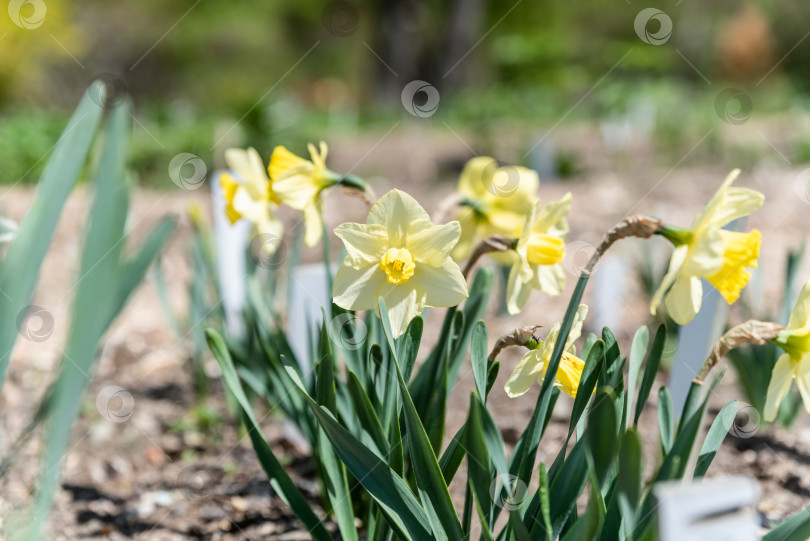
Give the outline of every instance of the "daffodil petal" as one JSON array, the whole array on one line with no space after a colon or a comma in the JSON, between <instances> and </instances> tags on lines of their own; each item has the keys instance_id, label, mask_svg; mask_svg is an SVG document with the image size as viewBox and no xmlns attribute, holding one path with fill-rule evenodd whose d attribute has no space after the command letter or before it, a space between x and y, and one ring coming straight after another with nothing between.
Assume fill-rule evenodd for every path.
<instances>
[{"instance_id":1,"label":"daffodil petal","mask_svg":"<svg viewBox=\"0 0 810 541\"><path fill-rule=\"evenodd\" d=\"M774 367L768 387L764 414L765 420L769 422L773 421L776 417L780 405L782 401L788 393L793 376L793 361L788 354L783 354L779 358Z\"/></svg>"},{"instance_id":2,"label":"daffodil petal","mask_svg":"<svg viewBox=\"0 0 810 541\"><path fill-rule=\"evenodd\" d=\"M323 232L322 207L322 203L319 198L315 203L307 206L303 210L303 214L305 229L305 243L308 247L312 247L318 244L321 239Z\"/></svg>"},{"instance_id":3,"label":"daffodil petal","mask_svg":"<svg viewBox=\"0 0 810 541\"><path fill-rule=\"evenodd\" d=\"M675 283L667 295L665 300L668 313L671 318L679 325L684 325L690 322L700 309L702 301L702 283L699 277L693 276L681 276Z\"/></svg>"},{"instance_id":4,"label":"daffodil petal","mask_svg":"<svg viewBox=\"0 0 810 541\"><path fill-rule=\"evenodd\" d=\"M352 265L356 267L372 264L377 264L386 251L388 238L385 228L380 225L374 225L351 223L344 223L335 228L334 233L342 240L347 251L347 257Z\"/></svg>"},{"instance_id":5,"label":"daffodil petal","mask_svg":"<svg viewBox=\"0 0 810 541\"><path fill-rule=\"evenodd\" d=\"M542 371L544 363L541 356L542 350L531 350L525 354L508 379L504 387L506 394L513 399L526 393Z\"/></svg>"},{"instance_id":6,"label":"daffodil petal","mask_svg":"<svg viewBox=\"0 0 810 541\"><path fill-rule=\"evenodd\" d=\"M419 284L426 294L426 305L436 307L449 307L458 305L468 297L466 282L457 264L447 256L440 266L434 267L424 264L417 264L411 280Z\"/></svg>"},{"instance_id":7,"label":"daffodil petal","mask_svg":"<svg viewBox=\"0 0 810 541\"><path fill-rule=\"evenodd\" d=\"M475 216L475 212L469 207L463 207L457 215L455 219L460 223L461 229L461 233L459 239L451 253L451 257L458 262L467 259L471 254L474 248L477 238L478 224Z\"/></svg>"},{"instance_id":8,"label":"daffodil petal","mask_svg":"<svg viewBox=\"0 0 810 541\"><path fill-rule=\"evenodd\" d=\"M335 304L347 310L365 310L376 308L377 302L375 293L380 286L386 282L385 274L377 264L359 268L354 267L345 259L343 263L337 270L334 281L333 300Z\"/></svg>"},{"instance_id":9,"label":"daffodil petal","mask_svg":"<svg viewBox=\"0 0 810 541\"><path fill-rule=\"evenodd\" d=\"M788 322L786 329L791 331L794 330L806 331L810 332L810 280L804 284L804 285L796 301Z\"/></svg>"},{"instance_id":10,"label":"daffodil petal","mask_svg":"<svg viewBox=\"0 0 810 541\"><path fill-rule=\"evenodd\" d=\"M530 297L531 289L530 285L524 281L521 276L521 268L522 264L519 262L512 266L508 278L506 294L506 305L508 313L512 315L520 313Z\"/></svg>"},{"instance_id":11,"label":"daffodil petal","mask_svg":"<svg viewBox=\"0 0 810 541\"><path fill-rule=\"evenodd\" d=\"M564 290L566 279L566 273L563 265L560 263L553 265L534 266L534 278L533 287L550 295L559 295Z\"/></svg>"},{"instance_id":12,"label":"daffodil petal","mask_svg":"<svg viewBox=\"0 0 810 541\"><path fill-rule=\"evenodd\" d=\"M379 285L374 294L376 298L383 298L388 309L388 315L390 320L393 337L398 338L406 329L411 320L422 312L426 303L426 292L415 281L409 280L407 284L396 285L390 284L386 281Z\"/></svg>"},{"instance_id":13,"label":"daffodil petal","mask_svg":"<svg viewBox=\"0 0 810 541\"><path fill-rule=\"evenodd\" d=\"M664 297L664 295L670 287L674 284L678 277L686 259L689 249L688 245L683 245L675 248L671 256L668 270L663 279L658 289L654 295L651 302L650 312L653 316L657 313L657 309Z\"/></svg>"},{"instance_id":14,"label":"daffodil petal","mask_svg":"<svg viewBox=\"0 0 810 541\"><path fill-rule=\"evenodd\" d=\"M417 220L430 220L429 215L413 197L404 192L394 189L382 196L371 208L367 220L367 224L379 224L384 226L388 232L390 247L405 247L407 240L407 234L411 223Z\"/></svg>"},{"instance_id":15,"label":"daffodil petal","mask_svg":"<svg viewBox=\"0 0 810 541\"><path fill-rule=\"evenodd\" d=\"M553 233L560 237L567 234L569 228L565 218L570 210L572 202L572 194L569 192L558 201L546 204L540 211L534 224L533 231L543 233Z\"/></svg>"},{"instance_id":16,"label":"daffodil petal","mask_svg":"<svg viewBox=\"0 0 810 541\"><path fill-rule=\"evenodd\" d=\"M461 226L457 220L444 225L432 225L429 220L418 220L410 226L405 245L412 254L413 252L416 262L435 267L441 265L455 246L461 234Z\"/></svg>"},{"instance_id":17,"label":"daffodil petal","mask_svg":"<svg viewBox=\"0 0 810 541\"><path fill-rule=\"evenodd\" d=\"M497 163L493 158L481 156L470 159L465 165L459 179L458 192L469 198L475 199L479 199L483 197L488 193L487 188L489 181L484 179L492 176L497 169Z\"/></svg>"},{"instance_id":18,"label":"daffodil petal","mask_svg":"<svg viewBox=\"0 0 810 541\"><path fill-rule=\"evenodd\" d=\"M796 378L797 386L799 390L806 410L810 413L810 356L805 355L794 369L794 374Z\"/></svg>"},{"instance_id":19,"label":"daffodil petal","mask_svg":"<svg viewBox=\"0 0 810 541\"><path fill-rule=\"evenodd\" d=\"M702 233L696 236L689 250L688 256L684 264L682 273L691 275L704 276L712 274L721 268L723 264L723 249L724 245L721 231L718 227L717 228L704 229Z\"/></svg>"},{"instance_id":20,"label":"daffodil petal","mask_svg":"<svg viewBox=\"0 0 810 541\"><path fill-rule=\"evenodd\" d=\"M573 352L572 348L576 340L578 340L581 335L582 330L585 318L587 317L588 311L588 306L584 304L579 304L573 323L566 342L565 351Z\"/></svg>"},{"instance_id":21,"label":"daffodil petal","mask_svg":"<svg viewBox=\"0 0 810 541\"><path fill-rule=\"evenodd\" d=\"M284 173L273 179L273 190L283 203L297 210L302 210L311 203L320 191L320 187L314 184L311 177L313 170L313 166L308 161L302 164L285 170Z\"/></svg>"}]
</instances>

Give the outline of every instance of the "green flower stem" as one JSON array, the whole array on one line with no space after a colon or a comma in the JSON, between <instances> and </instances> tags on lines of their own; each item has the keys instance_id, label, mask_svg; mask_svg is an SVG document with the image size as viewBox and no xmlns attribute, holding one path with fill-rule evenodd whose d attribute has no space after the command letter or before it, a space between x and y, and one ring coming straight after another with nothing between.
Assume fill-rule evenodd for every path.
<instances>
[{"instance_id":1,"label":"green flower stem","mask_svg":"<svg viewBox=\"0 0 810 541\"><path fill-rule=\"evenodd\" d=\"M692 232L688 229L670 225L662 225L655 234L665 237L676 246L682 246L690 243L692 239Z\"/></svg>"}]
</instances>

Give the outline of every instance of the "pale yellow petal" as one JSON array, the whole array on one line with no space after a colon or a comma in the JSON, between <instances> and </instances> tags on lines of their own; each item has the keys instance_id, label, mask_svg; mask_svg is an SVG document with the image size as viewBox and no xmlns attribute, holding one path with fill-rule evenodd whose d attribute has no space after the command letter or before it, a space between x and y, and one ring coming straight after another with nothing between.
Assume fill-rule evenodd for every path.
<instances>
[{"instance_id":1,"label":"pale yellow petal","mask_svg":"<svg viewBox=\"0 0 810 541\"><path fill-rule=\"evenodd\" d=\"M232 203L235 210L248 220L255 224L261 220L268 212L268 203L263 200L255 200L245 186L240 184L234 192Z\"/></svg>"},{"instance_id":2,"label":"pale yellow petal","mask_svg":"<svg viewBox=\"0 0 810 541\"><path fill-rule=\"evenodd\" d=\"M424 290L413 280L409 280L406 284L396 285L390 284L386 281L377 287L374 295L376 299L383 298L388 309L388 315L390 320L393 337L398 338L406 329L411 320L422 312L426 303Z\"/></svg>"},{"instance_id":3,"label":"pale yellow petal","mask_svg":"<svg viewBox=\"0 0 810 541\"><path fill-rule=\"evenodd\" d=\"M270 238L270 242L265 242L261 245L266 249L270 248L273 253L281 243L281 240L283 236L284 228L283 222L275 217L269 210L255 223L255 230L257 234L271 237Z\"/></svg>"},{"instance_id":4,"label":"pale yellow petal","mask_svg":"<svg viewBox=\"0 0 810 541\"><path fill-rule=\"evenodd\" d=\"M534 288L553 296L561 294L565 286L566 278L566 272L563 264L557 264L553 265L534 266L534 279L532 285Z\"/></svg>"},{"instance_id":5,"label":"pale yellow petal","mask_svg":"<svg viewBox=\"0 0 810 541\"><path fill-rule=\"evenodd\" d=\"M506 382L504 389L509 397L514 398L522 395L526 393L542 371L543 367L543 359L541 356L542 350L531 350L525 354Z\"/></svg>"},{"instance_id":6,"label":"pale yellow petal","mask_svg":"<svg viewBox=\"0 0 810 541\"><path fill-rule=\"evenodd\" d=\"M466 163L460 176L458 187L458 192L469 198L475 199L479 199L483 197L488 193L487 188L490 182L491 177L497 169L497 163L492 157L474 157Z\"/></svg>"},{"instance_id":7,"label":"pale yellow petal","mask_svg":"<svg viewBox=\"0 0 810 541\"><path fill-rule=\"evenodd\" d=\"M704 227L721 227L736 219L747 215L762 206L764 199L764 194L752 189L730 187L733 182L739 174L739 169L735 169L728 176L720 188L706 207L698 216L693 223L693 229L697 230Z\"/></svg>"},{"instance_id":8,"label":"pale yellow petal","mask_svg":"<svg viewBox=\"0 0 810 541\"><path fill-rule=\"evenodd\" d=\"M766 421L771 422L775 419L778 412L779 406L787 394L789 390L791 382L794 376L793 369L793 362L788 354L783 354L779 358L773 370L767 392L764 416Z\"/></svg>"},{"instance_id":9,"label":"pale yellow petal","mask_svg":"<svg viewBox=\"0 0 810 541\"><path fill-rule=\"evenodd\" d=\"M411 223L417 220L430 220L429 215L414 198L402 191L394 189L382 196L370 209L367 220L367 224L379 224L384 226L388 232L390 247L405 247L407 240L407 233Z\"/></svg>"},{"instance_id":10,"label":"pale yellow petal","mask_svg":"<svg viewBox=\"0 0 810 541\"><path fill-rule=\"evenodd\" d=\"M654 295L651 302L650 312L653 316L657 313L657 309L663 299L666 292L675 282L680 274L683 265L689 251L689 246L683 245L675 248L671 256L668 270L663 279L658 289Z\"/></svg>"},{"instance_id":11,"label":"pale yellow petal","mask_svg":"<svg viewBox=\"0 0 810 541\"><path fill-rule=\"evenodd\" d=\"M380 269L379 265L371 265L357 269L353 267L347 258L338 269L335 276L333 291L333 300L336 305L348 310L365 310L376 308L377 304L376 292L379 286L386 283L385 273Z\"/></svg>"},{"instance_id":12,"label":"pale yellow petal","mask_svg":"<svg viewBox=\"0 0 810 541\"><path fill-rule=\"evenodd\" d=\"M474 249L476 241L478 240L477 235L478 226L474 211L468 207L463 207L457 215L456 220L460 223L461 229L460 237L451 254L454 260L459 261L466 260L471 254Z\"/></svg>"},{"instance_id":13,"label":"pale yellow petal","mask_svg":"<svg viewBox=\"0 0 810 541\"><path fill-rule=\"evenodd\" d=\"M303 210L303 214L305 229L305 243L308 247L312 247L318 244L321 239L323 232L322 207L322 202L319 198L314 204L306 206Z\"/></svg>"},{"instance_id":14,"label":"pale yellow petal","mask_svg":"<svg viewBox=\"0 0 810 541\"><path fill-rule=\"evenodd\" d=\"M531 291L531 286L521 278L521 270L522 264L519 262L512 266L508 278L506 294L506 305L508 313L512 315L519 314L529 299Z\"/></svg>"},{"instance_id":15,"label":"pale yellow petal","mask_svg":"<svg viewBox=\"0 0 810 541\"><path fill-rule=\"evenodd\" d=\"M810 413L810 356L805 355L794 368L794 373L799 391L803 401L806 410Z\"/></svg>"},{"instance_id":16,"label":"pale yellow petal","mask_svg":"<svg viewBox=\"0 0 810 541\"><path fill-rule=\"evenodd\" d=\"M387 234L385 228L380 225L374 225L351 223L344 223L335 228L334 233L342 240L347 251L347 257L350 263L356 267L379 263L387 248Z\"/></svg>"},{"instance_id":17,"label":"pale yellow petal","mask_svg":"<svg viewBox=\"0 0 810 541\"><path fill-rule=\"evenodd\" d=\"M565 351L573 352L572 348L576 340L578 340L581 335L583 325L588 313L588 306L584 304L579 304L573 323L566 342Z\"/></svg>"},{"instance_id":18,"label":"pale yellow petal","mask_svg":"<svg viewBox=\"0 0 810 541\"><path fill-rule=\"evenodd\" d=\"M569 192L558 201L549 203L542 208L539 213L533 227L533 231L543 233L552 232L560 237L568 233L568 225L565 218L570 210L572 202L572 194Z\"/></svg>"},{"instance_id":19,"label":"pale yellow petal","mask_svg":"<svg viewBox=\"0 0 810 541\"><path fill-rule=\"evenodd\" d=\"M414 281L423 289L426 295L426 305L436 307L449 307L458 305L468 297L466 282L457 264L447 256L440 266L436 267L417 263L413 276L409 281Z\"/></svg>"},{"instance_id":20,"label":"pale yellow petal","mask_svg":"<svg viewBox=\"0 0 810 541\"><path fill-rule=\"evenodd\" d=\"M313 166L308 162L286 170L282 175L274 178L273 189L276 194L283 203L297 210L302 210L312 202L320 192L321 187L314 183L312 179L312 174Z\"/></svg>"},{"instance_id":21,"label":"pale yellow petal","mask_svg":"<svg viewBox=\"0 0 810 541\"><path fill-rule=\"evenodd\" d=\"M797 299L790 316L786 330L797 330L810 332L810 279L804 285Z\"/></svg>"},{"instance_id":22,"label":"pale yellow petal","mask_svg":"<svg viewBox=\"0 0 810 541\"><path fill-rule=\"evenodd\" d=\"M435 267L441 265L455 246L461 234L461 226L457 220L444 225L433 225L427 220L417 220L410 225L406 241L406 247L411 253L415 261Z\"/></svg>"},{"instance_id":23,"label":"pale yellow petal","mask_svg":"<svg viewBox=\"0 0 810 541\"><path fill-rule=\"evenodd\" d=\"M667 295L665 300L668 313L671 318L679 325L684 325L690 322L700 309L702 301L702 284L699 277L682 275L675 283Z\"/></svg>"},{"instance_id":24,"label":"pale yellow petal","mask_svg":"<svg viewBox=\"0 0 810 541\"><path fill-rule=\"evenodd\" d=\"M530 211L526 214L524 223L521 229L516 248L518 251L523 250L525 255L525 247L530 237L533 230L533 225L534 225L540 210L540 201L538 198L531 207Z\"/></svg>"},{"instance_id":25,"label":"pale yellow petal","mask_svg":"<svg viewBox=\"0 0 810 541\"><path fill-rule=\"evenodd\" d=\"M700 234L696 235L689 248L688 255L683 265L682 274L687 274L699 276L705 276L713 274L722 267L723 263L724 243L721 229L717 228L703 229Z\"/></svg>"}]
</instances>

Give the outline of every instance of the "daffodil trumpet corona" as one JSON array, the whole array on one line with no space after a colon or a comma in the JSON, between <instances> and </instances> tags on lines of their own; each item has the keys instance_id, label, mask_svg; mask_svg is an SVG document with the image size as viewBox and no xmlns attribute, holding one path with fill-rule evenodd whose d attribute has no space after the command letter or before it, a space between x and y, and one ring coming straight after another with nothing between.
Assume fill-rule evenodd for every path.
<instances>
[{"instance_id":1,"label":"daffodil trumpet corona","mask_svg":"<svg viewBox=\"0 0 810 541\"><path fill-rule=\"evenodd\" d=\"M561 323L556 323L549 331L545 339L541 342L531 337L525 345L532 348L523 357L505 384L505 390L508 396L513 398L521 396L527 392L535 381L541 383L545 379L555 345L560 333ZM566 341L555 378L554 385L562 391L572 397L576 396L584 367L584 361L576 356L576 349L574 344L581 334L583 323L588 311L588 307L581 303L578 308L570 331Z\"/></svg>"},{"instance_id":2,"label":"daffodil trumpet corona","mask_svg":"<svg viewBox=\"0 0 810 541\"><path fill-rule=\"evenodd\" d=\"M751 213L763 204L765 196L756 190L730 186L741 172L736 168L727 177L719 189L704 209L694 220L689 229L666 226L661 227L657 233L669 239L675 246L667 272L652 300L650 310L653 316L663 300L671 318L678 324L683 325L691 321L700 309L703 295L701 279L705 279L721 294L728 304L735 302L751 277L748 269L757 267L761 242L760 231L739 232L722 229L728 224Z\"/></svg>"},{"instance_id":3,"label":"daffodil trumpet corona","mask_svg":"<svg viewBox=\"0 0 810 541\"><path fill-rule=\"evenodd\" d=\"M335 233L344 243L347 255L335 275L333 296L335 304L347 310L378 310L380 297L385 300L394 337L400 336L413 318L420 314L426 306L441 307L457 306L468 296L466 282L458 266L450 257L450 252L459 240L460 226L457 220L443 225L433 225L426 211L409 195L397 189L384 194L371 208L365 224L345 223L335 228Z\"/></svg>"},{"instance_id":4,"label":"daffodil trumpet corona","mask_svg":"<svg viewBox=\"0 0 810 541\"><path fill-rule=\"evenodd\" d=\"M305 243L309 246L314 246L321 240L323 228L323 206L322 193L327 189L338 184L364 192L369 192L368 186L359 177L349 174L341 175L327 168L326 161L328 150L326 143L321 142L317 148L313 144L308 144L309 160L298 156L283 146L277 146L273 152L267 169L277 195L281 202L303 213L305 229Z\"/></svg>"}]
</instances>

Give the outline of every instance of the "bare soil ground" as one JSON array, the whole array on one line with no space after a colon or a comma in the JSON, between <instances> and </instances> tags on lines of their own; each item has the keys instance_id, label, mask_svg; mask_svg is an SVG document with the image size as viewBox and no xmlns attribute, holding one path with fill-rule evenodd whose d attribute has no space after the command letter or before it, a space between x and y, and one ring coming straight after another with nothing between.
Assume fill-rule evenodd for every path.
<instances>
[{"instance_id":1,"label":"bare soil ground","mask_svg":"<svg viewBox=\"0 0 810 541\"><path fill-rule=\"evenodd\" d=\"M63 483L56 500L50 532L52 539L309 539L306 532L270 488L246 439L228 409L215 374L212 394L203 405L196 404L183 342L170 333L150 279L145 282L111 329L89 385L82 414L75 427L70 451L63 462ZM676 170L651 167L628 168L620 175L607 173L597 157L577 179L541 185L541 198L550 202L570 190L574 195L569 244L580 241L565 262L573 277L605 230L628 214L638 212L665 217L674 224L687 225L728 172L723 166L689 167L688 162ZM45 342L19 340L0 400L0 450L7 449L19 436L36 403L52 377L69 324L69 310L88 199L83 189L71 197L45 264L34 302L52 313L55 323L53 335ZM378 194L395 185L413 194L432 212L453 188L453 181L435 184L436 175L450 178L471 152L452 133L427 135L406 129L379 142L375 137L332 146L333 168L373 177ZM793 428L760 427L748 438L729 436L716 458L709 475L745 473L758 479L761 491L758 509L765 523L778 520L810 504L810 415L803 413ZM799 169L771 165L744 172L738 183L764 191L767 205L750 219L749 225L760 229L765 239L761 262L765 303L771 307L780 296L786 248L798 245L810 228L810 205L795 188ZM186 245L191 231L185 212L191 202L208 206L207 193L199 192L136 192L130 219L131 241L139 241L160 216L170 212L181 216L179 231L162 257L174 305L184 311L189 270ZM319 493L306 455L275 414L257 408L266 436L306 495L316 504ZM499 381L490 397L490 407L510 449L531 414L537 390L511 401L500 390L521 352L506 351ZM619 327L618 338L626 351L635 328L648 323L647 300L631 263L625 291L615 313L589 319L589 330L598 330L606 317ZM488 321L490 341L516 327L534 323L550 326L562 316L574 279L557 299L536 293L522 315L508 318L491 307ZM0 514L8 526L15 509L31 492L39 443L36 438L25 447L10 475L0 481ZM100 392L112 384L125 389L135 399L131 415L114 423L104 418L95 405ZM335 190L327 196L327 221L331 227L345 220L364 220L364 204ZM626 241L616 246L611 255L633 263L645 250L663 263L669 249L662 239ZM562 439L570 403L561 398L540 452L540 460L552 459ZM0 190L0 207L5 215L20 220L32 199L30 188L4 188ZM473 376L464 369L451 399L462 406L449 409L448 432L451 436L462 423ZM731 398L743 398L730 373L710 401L713 414ZM654 403L642 418L642 429L651 461L658 437ZM744 319L736 306L729 313L732 324ZM457 497L463 490L456 481L451 489ZM306 258L317 259L320 250L313 250ZM801 276L810 276L806 261ZM436 339L427 332L426 343ZM288 213L290 224L298 218Z\"/></svg>"}]
</instances>

